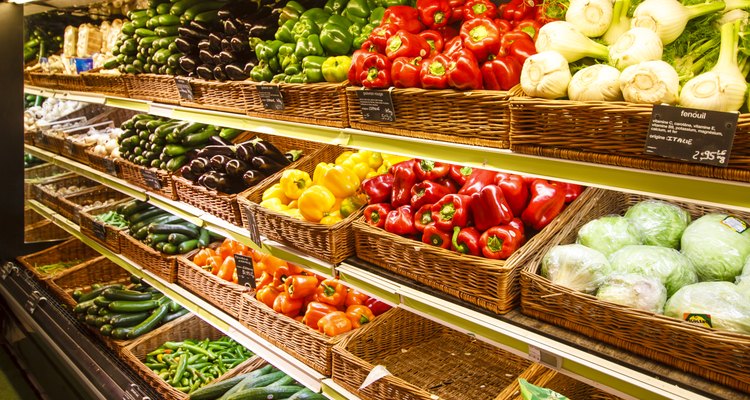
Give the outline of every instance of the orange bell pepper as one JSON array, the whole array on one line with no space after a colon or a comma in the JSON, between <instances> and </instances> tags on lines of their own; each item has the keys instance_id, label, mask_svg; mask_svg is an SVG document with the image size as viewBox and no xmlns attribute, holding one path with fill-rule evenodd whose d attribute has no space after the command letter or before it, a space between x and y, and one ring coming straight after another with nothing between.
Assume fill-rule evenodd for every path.
<instances>
[{"instance_id":1,"label":"orange bell pepper","mask_svg":"<svg viewBox=\"0 0 750 400\"><path fill-rule=\"evenodd\" d=\"M276 299L280 292L273 287L269 285L264 287L257 290L256 295L256 299L271 308L273 308Z\"/></svg>"},{"instance_id":2,"label":"orange bell pepper","mask_svg":"<svg viewBox=\"0 0 750 400\"><path fill-rule=\"evenodd\" d=\"M307 306L303 321L306 325L314 329L318 330L318 321L325 316L333 312L338 311L336 308L330 305L318 302L313 301Z\"/></svg>"},{"instance_id":3,"label":"orange bell pepper","mask_svg":"<svg viewBox=\"0 0 750 400\"><path fill-rule=\"evenodd\" d=\"M287 278L284 283L285 289L292 299L301 299L315 293L319 282L315 276L297 275L292 275Z\"/></svg>"},{"instance_id":4,"label":"orange bell pepper","mask_svg":"<svg viewBox=\"0 0 750 400\"><path fill-rule=\"evenodd\" d=\"M224 258L223 258L219 255L214 255L209 258L209 260L208 265L211 266L211 273L216 276L219 272L220 268L223 263Z\"/></svg>"},{"instance_id":5,"label":"orange bell pepper","mask_svg":"<svg viewBox=\"0 0 750 400\"><path fill-rule=\"evenodd\" d=\"M230 256L225 258L218 272L217 276L223 280L232 281L233 274L236 268L235 260L233 256Z\"/></svg>"},{"instance_id":6,"label":"orange bell pepper","mask_svg":"<svg viewBox=\"0 0 750 400\"><path fill-rule=\"evenodd\" d=\"M273 306L274 311L281 313L291 318L293 318L299 314L302 308L303 303L303 299L292 299L287 292L280 292L274 301Z\"/></svg>"},{"instance_id":7,"label":"orange bell pepper","mask_svg":"<svg viewBox=\"0 0 750 400\"><path fill-rule=\"evenodd\" d=\"M322 332L329 336L335 336L352 330L352 323L344 312L340 311L336 311L322 317L318 322L318 329Z\"/></svg>"},{"instance_id":8,"label":"orange bell pepper","mask_svg":"<svg viewBox=\"0 0 750 400\"><path fill-rule=\"evenodd\" d=\"M354 329L358 328L362 325L366 324L372 321L375 317L371 310L367 306L363 305L352 305L347 308L346 315L349 319Z\"/></svg>"},{"instance_id":9,"label":"orange bell pepper","mask_svg":"<svg viewBox=\"0 0 750 400\"><path fill-rule=\"evenodd\" d=\"M338 307L342 307L346 301L347 291L347 287L340 283L338 279L326 279L320 284L316 290L316 296L318 301Z\"/></svg>"},{"instance_id":10,"label":"orange bell pepper","mask_svg":"<svg viewBox=\"0 0 750 400\"><path fill-rule=\"evenodd\" d=\"M347 293L346 299L344 304L347 307L354 305L364 305L370 297L363 293L353 289L349 289Z\"/></svg>"},{"instance_id":11,"label":"orange bell pepper","mask_svg":"<svg viewBox=\"0 0 750 400\"><path fill-rule=\"evenodd\" d=\"M194 256L193 261L197 266L202 267L206 266L209 258L210 257L210 253L206 249L202 249Z\"/></svg>"},{"instance_id":12,"label":"orange bell pepper","mask_svg":"<svg viewBox=\"0 0 750 400\"><path fill-rule=\"evenodd\" d=\"M260 276L256 278L256 288L261 289L259 288L263 288L267 286L273 282L273 276L269 274L265 271L263 271Z\"/></svg>"},{"instance_id":13,"label":"orange bell pepper","mask_svg":"<svg viewBox=\"0 0 750 400\"><path fill-rule=\"evenodd\" d=\"M287 262L269 254L265 254L261 261L264 265L264 269L272 275L276 275L276 269L281 268L279 267L284 267L288 268Z\"/></svg>"}]
</instances>

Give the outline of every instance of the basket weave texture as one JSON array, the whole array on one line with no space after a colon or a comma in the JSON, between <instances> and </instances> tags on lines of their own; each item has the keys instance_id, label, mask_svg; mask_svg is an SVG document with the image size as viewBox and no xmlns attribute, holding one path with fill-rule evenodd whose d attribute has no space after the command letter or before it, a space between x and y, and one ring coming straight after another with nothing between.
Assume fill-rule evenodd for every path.
<instances>
[{"instance_id":1,"label":"basket weave texture","mask_svg":"<svg viewBox=\"0 0 750 400\"><path fill-rule=\"evenodd\" d=\"M56 79L55 74L42 72L30 72L29 74L33 85L50 89L59 89L58 84L58 79Z\"/></svg>"},{"instance_id":2,"label":"basket weave texture","mask_svg":"<svg viewBox=\"0 0 750 400\"><path fill-rule=\"evenodd\" d=\"M114 199L119 202L127 198L124 194L108 187L100 186L88 190L85 190L75 194L64 196L59 198L60 210L60 214L71 221L80 225L80 213L85 205L92 204L96 201L105 201L110 199ZM97 213L103 207L97 207L89 210Z\"/></svg>"},{"instance_id":3,"label":"basket weave texture","mask_svg":"<svg viewBox=\"0 0 750 400\"><path fill-rule=\"evenodd\" d=\"M24 243L31 243L57 241L69 239L71 236L68 232L54 224L52 221L40 221L32 224L25 224L24 231Z\"/></svg>"},{"instance_id":4,"label":"basket weave texture","mask_svg":"<svg viewBox=\"0 0 750 400\"><path fill-rule=\"evenodd\" d=\"M81 289L85 292L90 291L92 285L97 283L105 285L119 283L128 284L130 275L127 271L103 256L100 256L65 271L49 281L49 288L60 300L71 308L75 307L77 303L72 296L72 292L77 289Z\"/></svg>"},{"instance_id":5,"label":"basket weave texture","mask_svg":"<svg viewBox=\"0 0 750 400\"><path fill-rule=\"evenodd\" d=\"M113 210L119 205L117 203L112 205L94 210L82 211L79 214L79 222L81 233L90 238L100 243L109 249L120 254L121 248L120 244L121 238L121 233L125 228L118 228L114 226L102 223L95 218L96 215Z\"/></svg>"},{"instance_id":6,"label":"basket weave texture","mask_svg":"<svg viewBox=\"0 0 750 400\"><path fill-rule=\"evenodd\" d=\"M179 105L179 94L174 77L170 76L153 74L143 74L133 75L127 74L122 76L129 96L131 98L157 102L161 103Z\"/></svg>"},{"instance_id":7,"label":"basket weave texture","mask_svg":"<svg viewBox=\"0 0 750 400\"><path fill-rule=\"evenodd\" d=\"M177 256L170 256L151 248L128 234L126 230L120 230L120 253L126 257L134 263L154 273L169 283L173 283L177 281L177 267L176 260Z\"/></svg>"},{"instance_id":8,"label":"basket weave texture","mask_svg":"<svg viewBox=\"0 0 750 400\"><path fill-rule=\"evenodd\" d=\"M205 299L225 312L235 318L239 318L242 302L242 294L249 292L249 288L245 286L226 281L207 271L192 262L197 250L186 255L177 256L178 271L177 284L185 288Z\"/></svg>"},{"instance_id":9,"label":"basket weave texture","mask_svg":"<svg viewBox=\"0 0 750 400\"><path fill-rule=\"evenodd\" d=\"M55 177L68 172L63 168L50 163L46 163L41 165L35 166L24 170L24 191L25 199L32 199L32 188L33 184L28 180L35 180L44 178L45 182L49 178ZM35 183L41 183L40 181Z\"/></svg>"},{"instance_id":10,"label":"basket weave texture","mask_svg":"<svg viewBox=\"0 0 750 400\"><path fill-rule=\"evenodd\" d=\"M190 84L193 95L193 100L180 99L180 105L190 107L211 110L244 114L245 102L242 91L238 85L232 82L228 82L208 81L200 79L191 79Z\"/></svg>"},{"instance_id":11,"label":"basket weave texture","mask_svg":"<svg viewBox=\"0 0 750 400\"><path fill-rule=\"evenodd\" d=\"M85 262L101 255L100 254L76 238L74 238L41 251L24 256L18 258L18 261L35 275L37 279L44 281L59 276L62 272L53 275L45 274L37 270L37 266L42 266L62 262L68 262L77 261L81 263Z\"/></svg>"},{"instance_id":12,"label":"basket weave texture","mask_svg":"<svg viewBox=\"0 0 750 400\"><path fill-rule=\"evenodd\" d=\"M174 181L171 173L155 168L147 168L133 163L124 159L118 158L116 160L118 173L118 177L149 191L160 194L170 199L174 200L178 199L174 185ZM150 171L155 174L161 185L161 189L156 189L148 185L146 180L143 175L144 171Z\"/></svg>"},{"instance_id":13,"label":"basket weave texture","mask_svg":"<svg viewBox=\"0 0 750 400\"><path fill-rule=\"evenodd\" d=\"M125 81L121 75L105 74L94 72L86 72L81 75L87 90L90 91L125 98L129 97Z\"/></svg>"},{"instance_id":14,"label":"basket weave texture","mask_svg":"<svg viewBox=\"0 0 750 400\"><path fill-rule=\"evenodd\" d=\"M76 175L71 173L52 178L43 182L32 185L32 197L54 211L60 213L63 207L58 197L51 191L42 186L53 184L58 189L62 187L69 187L74 185L86 191L90 190L100 185L96 182L88 179L82 176ZM72 210L68 209L68 214L64 214L70 219L72 215Z\"/></svg>"},{"instance_id":15,"label":"basket weave texture","mask_svg":"<svg viewBox=\"0 0 750 400\"><path fill-rule=\"evenodd\" d=\"M56 89L63 90L83 92L87 91L83 78L79 75L53 74L54 78L52 78L57 80Z\"/></svg>"}]
</instances>

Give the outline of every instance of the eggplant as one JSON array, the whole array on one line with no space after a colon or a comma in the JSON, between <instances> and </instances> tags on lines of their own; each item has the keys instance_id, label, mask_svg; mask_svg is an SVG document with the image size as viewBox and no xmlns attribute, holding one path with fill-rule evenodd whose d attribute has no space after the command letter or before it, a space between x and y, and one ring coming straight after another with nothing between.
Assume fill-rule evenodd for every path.
<instances>
[{"instance_id":1,"label":"eggplant","mask_svg":"<svg viewBox=\"0 0 750 400\"><path fill-rule=\"evenodd\" d=\"M189 56L182 56L179 60L179 65L181 69L187 72L194 72L197 66L196 60L193 57Z\"/></svg>"},{"instance_id":2,"label":"eggplant","mask_svg":"<svg viewBox=\"0 0 750 400\"><path fill-rule=\"evenodd\" d=\"M205 65L201 65L201 66L196 67L195 71L198 76L202 79L207 80L212 80L214 79L212 69L209 67Z\"/></svg>"},{"instance_id":3,"label":"eggplant","mask_svg":"<svg viewBox=\"0 0 750 400\"><path fill-rule=\"evenodd\" d=\"M300 150L291 150L284 153L285 158L286 158L290 163L296 161L300 158L304 151Z\"/></svg>"},{"instance_id":4,"label":"eggplant","mask_svg":"<svg viewBox=\"0 0 750 400\"><path fill-rule=\"evenodd\" d=\"M224 71L224 65L216 65L213 70L213 75L216 80L222 81L222 82L227 80L228 78L225 72Z\"/></svg>"},{"instance_id":5,"label":"eggplant","mask_svg":"<svg viewBox=\"0 0 750 400\"><path fill-rule=\"evenodd\" d=\"M226 38L226 37L222 39L220 43L221 49L221 51L231 51L231 47L230 38Z\"/></svg>"},{"instance_id":6,"label":"eggplant","mask_svg":"<svg viewBox=\"0 0 750 400\"><path fill-rule=\"evenodd\" d=\"M210 32L215 31L214 27L210 24L199 22L194 20L190 22L189 27L200 32L204 32L207 36Z\"/></svg>"},{"instance_id":7,"label":"eggplant","mask_svg":"<svg viewBox=\"0 0 750 400\"><path fill-rule=\"evenodd\" d=\"M198 157L193 160L187 165L192 173L197 176L201 175L208 171L209 165L209 159L202 157Z\"/></svg>"},{"instance_id":8,"label":"eggplant","mask_svg":"<svg viewBox=\"0 0 750 400\"><path fill-rule=\"evenodd\" d=\"M230 43L231 50L236 53L249 53L250 50L247 38L243 40L241 37L234 36L236 37L231 38Z\"/></svg>"},{"instance_id":9,"label":"eggplant","mask_svg":"<svg viewBox=\"0 0 750 400\"><path fill-rule=\"evenodd\" d=\"M268 157L272 159L283 166L289 165L289 162L283 154L271 143L262 139L253 140L253 151L256 156L264 156Z\"/></svg>"},{"instance_id":10,"label":"eggplant","mask_svg":"<svg viewBox=\"0 0 750 400\"><path fill-rule=\"evenodd\" d=\"M257 37L264 40L268 40L274 37L275 30L273 26L267 25L253 25L248 31L249 36L253 37ZM278 29L278 27L275 28Z\"/></svg>"},{"instance_id":11,"label":"eggplant","mask_svg":"<svg viewBox=\"0 0 750 400\"><path fill-rule=\"evenodd\" d=\"M245 172L242 177L244 182L247 187L251 187L256 185L266 178L266 175L257 170L251 169Z\"/></svg>"},{"instance_id":12,"label":"eggplant","mask_svg":"<svg viewBox=\"0 0 750 400\"><path fill-rule=\"evenodd\" d=\"M206 39L199 41L197 46L199 50L203 50L208 51L210 47L210 42Z\"/></svg>"},{"instance_id":13,"label":"eggplant","mask_svg":"<svg viewBox=\"0 0 750 400\"><path fill-rule=\"evenodd\" d=\"M208 140L208 145L231 146L232 144L231 142L224 139L217 135L214 136L211 136Z\"/></svg>"},{"instance_id":14,"label":"eggplant","mask_svg":"<svg viewBox=\"0 0 750 400\"><path fill-rule=\"evenodd\" d=\"M216 155L224 155L230 158L234 158L235 154L231 146L217 145L210 145L205 147L199 151L198 156L204 158L209 159Z\"/></svg>"},{"instance_id":15,"label":"eggplant","mask_svg":"<svg viewBox=\"0 0 750 400\"><path fill-rule=\"evenodd\" d=\"M191 181L194 182L198 179L199 175L197 175L193 173L188 165L184 165L179 169L179 173L182 177Z\"/></svg>"},{"instance_id":16,"label":"eggplant","mask_svg":"<svg viewBox=\"0 0 750 400\"><path fill-rule=\"evenodd\" d=\"M259 138L256 137L251 140L241 143L236 146L236 152L237 158L247 163L252 163L252 160L256 155L254 150L253 141Z\"/></svg>"},{"instance_id":17,"label":"eggplant","mask_svg":"<svg viewBox=\"0 0 750 400\"><path fill-rule=\"evenodd\" d=\"M178 37L186 39L192 39L198 41L208 38L208 32L201 30L195 29L188 27L178 27Z\"/></svg>"},{"instance_id":18,"label":"eggplant","mask_svg":"<svg viewBox=\"0 0 750 400\"><path fill-rule=\"evenodd\" d=\"M252 70L258 63L257 59L256 59L249 61L245 64L243 68L243 72L245 75L250 76Z\"/></svg>"},{"instance_id":19,"label":"eggplant","mask_svg":"<svg viewBox=\"0 0 750 400\"><path fill-rule=\"evenodd\" d=\"M229 64L225 66L224 71L229 79L229 80L240 81L245 80L249 77L238 64Z\"/></svg>"},{"instance_id":20,"label":"eggplant","mask_svg":"<svg viewBox=\"0 0 750 400\"><path fill-rule=\"evenodd\" d=\"M237 60L236 59L235 55L230 51L223 51L219 53L219 55L220 63L225 65L233 63Z\"/></svg>"},{"instance_id":21,"label":"eggplant","mask_svg":"<svg viewBox=\"0 0 750 400\"><path fill-rule=\"evenodd\" d=\"M228 176L226 174L215 171L209 171L201 176L198 181L198 183L207 188L212 190L223 191L229 186Z\"/></svg>"},{"instance_id":22,"label":"eggplant","mask_svg":"<svg viewBox=\"0 0 750 400\"><path fill-rule=\"evenodd\" d=\"M228 156L219 154L220 155L215 155L209 159L209 168L214 171L223 172L225 171L225 166L232 158Z\"/></svg>"},{"instance_id":23,"label":"eggplant","mask_svg":"<svg viewBox=\"0 0 750 400\"><path fill-rule=\"evenodd\" d=\"M223 38L221 35L215 32L211 32L208 37L209 43L209 50L213 53L218 53L222 50L221 46L221 42Z\"/></svg>"},{"instance_id":24,"label":"eggplant","mask_svg":"<svg viewBox=\"0 0 750 400\"><path fill-rule=\"evenodd\" d=\"M237 178L241 178L244 174L249 168L248 164L240 160L236 159L231 159L224 165L226 173L231 177Z\"/></svg>"},{"instance_id":25,"label":"eggplant","mask_svg":"<svg viewBox=\"0 0 750 400\"><path fill-rule=\"evenodd\" d=\"M212 53L206 50L200 50L199 53L199 57L202 62L211 66L212 68L215 64L214 57Z\"/></svg>"},{"instance_id":26,"label":"eggplant","mask_svg":"<svg viewBox=\"0 0 750 400\"><path fill-rule=\"evenodd\" d=\"M179 37L175 39L175 44L178 50L183 53L187 54L191 54L197 52L197 42L183 37Z\"/></svg>"},{"instance_id":27,"label":"eggplant","mask_svg":"<svg viewBox=\"0 0 750 400\"><path fill-rule=\"evenodd\" d=\"M286 164L282 164L278 162L270 157L266 156L257 156L252 159L252 164L253 168L267 175L270 175L282 169ZM286 163L288 164L288 160L284 159Z\"/></svg>"},{"instance_id":28,"label":"eggplant","mask_svg":"<svg viewBox=\"0 0 750 400\"><path fill-rule=\"evenodd\" d=\"M191 161L197 158L199 153L199 150L197 149L189 149L185 154L185 156L187 161Z\"/></svg>"}]
</instances>

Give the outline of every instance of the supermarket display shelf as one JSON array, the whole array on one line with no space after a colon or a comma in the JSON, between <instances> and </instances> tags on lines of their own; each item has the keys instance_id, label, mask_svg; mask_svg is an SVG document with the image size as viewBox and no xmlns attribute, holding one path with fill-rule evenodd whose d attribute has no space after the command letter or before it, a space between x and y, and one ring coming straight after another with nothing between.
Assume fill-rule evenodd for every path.
<instances>
[{"instance_id":1,"label":"supermarket display shelf","mask_svg":"<svg viewBox=\"0 0 750 400\"><path fill-rule=\"evenodd\" d=\"M26 85L25 90L29 94L94 103L140 111L161 116L195 122L200 122L270 134L386 152L538 176L616 190L670 199L683 200L709 205L718 205L750 212L750 183L705 178L550 158L519 154L504 150L397 136L346 128L334 128L251 117L246 115L206 110L156 103L148 101L108 96L101 94L55 90Z\"/></svg>"}]
</instances>

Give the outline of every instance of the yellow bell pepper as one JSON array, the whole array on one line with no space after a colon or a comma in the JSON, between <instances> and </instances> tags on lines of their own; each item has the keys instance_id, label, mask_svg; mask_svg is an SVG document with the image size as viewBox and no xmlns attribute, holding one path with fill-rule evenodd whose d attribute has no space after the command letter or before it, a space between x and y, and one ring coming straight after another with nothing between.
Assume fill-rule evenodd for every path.
<instances>
[{"instance_id":1,"label":"yellow bell pepper","mask_svg":"<svg viewBox=\"0 0 750 400\"><path fill-rule=\"evenodd\" d=\"M309 187L312 186L312 180L307 172L296 169L291 169L283 172L279 183L280 184L285 196L290 199L298 199L302 192Z\"/></svg>"},{"instance_id":2,"label":"yellow bell pepper","mask_svg":"<svg viewBox=\"0 0 750 400\"><path fill-rule=\"evenodd\" d=\"M408 157L402 156L383 153L381 155L384 162L386 161L390 162L390 165L394 165L398 163L412 159L412 157Z\"/></svg>"},{"instance_id":3,"label":"yellow bell pepper","mask_svg":"<svg viewBox=\"0 0 750 400\"><path fill-rule=\"evenodd\" d=\"M304 216L303 216L298 208L289 208L291 209L280 211L284 214L293 218L301 220L305 220Z\"/></svg>"},{"instance_id":4,"label":"yellow bell pepper","mask_svg":"<svg viewBox=\"0 0 750 400\"><path fill-rule=\"evenodd\" d=\"M334 164L322 162L316 165L313 175L313 185L320 185L322 181L323 177L328 170L334 166Z\"/></svg>"},{"instance_id":5,"label":"yellow bell pepper","mask_svg":"<svg viewBox=\"0 0 750 400\"><path fill-rule=\"evenodd\" d=\"M264 201L274 198L278 198L282 204L287 204L290 202L289 198L285 195L280 183L276 183L263 192L262 199Z\"/></svg>"},{"instance_id":6,"label":"yellow bell pepper","mask_svg":"<svg viewBox=\"0 0 750 400\"><path fill-rule=\"evenodd\" d=\"M335 201L334 205L332 208L332 210L340 210L342 203L344 199L338 198L336 198Z\"/></svg>"},{"instance_id":7,"label":"yellow bell pepper","mask_svg":"<svg viewBox=\"0 0 750 400\"><path fill-rule=\"evenodd\" d=\"M298 201L296 200L292 200L288 205L289 209L298 208Z\"/></svg>"},{"instance_id":8,"label":"yellow bell pepper","mask_svg":"<svg viewBox=\"0 0 750 400\"><path fill-rule=\"evenodd\" d=\"M365 175L365 179L368 179L382 174L377 172L379 171L375 171L377 170L371 168L368 172L366 176Z\"/></svg>"},{"instance_id":9,"label":"yellow bell pepper","mask_svg":"<svg viewBox=\"0 0 750 400\"><path fill-rule=\"evenodd\" d=\"M279 198L274 197L263 201L260 204L260 206L274 211L284 211L289 209L288 205L283 204Z\"/></svg>"},{"instance_id":10,"label":"yellow bell pepper","mask_svg":"<svg viewBox=\"0 0 750 400\"><path fill-rule=\"evenodd\" d=\"M370 168L369 164L367 160L367 156L363 153L356 153L351 156L341 164L341 166L355 173L359 179L359 180L363 180Z\"/></svg>"},{"instance_id":11,"label":"yellow bell pepper","mask_svg":"<svg viewBox=\"0 0 750 400\"><path fill-rule=\"evenodd\" d=\"M320 183L327 188L338 198L345 198L355 193L360 185L360 180L354 172L341 166L336 165L325 171Z\"/></svg>"},{"instance_id":12,"label":"yellow bell pepper","mask_svg":"<svg viewBox=\"0 0 750 400\"><path fill-rule=\"evenodd\" d=\"M358 194L346 198L342 202L340 206L340 212L342 217L345 218L354 213L367 203L367 197L363 194Z\"/></svg>"},{"instance_id":13,"label":"yellow bell pepper","mask_svg":"<svg viewBox=\"0 0 750 400\"><path fill-rule=\"evenodd\" d=\"M340 165L347 159L352 155L355 153L351 151L345 151L338 156L334 162L335 165Z\"/></svg>"},{"instance_id":14,"label":"yellow bell pepper","mask_svg":"<svg viewBox=\"0 0 750 400\"><path fill-rule=\"evenodd\" d=\"M383 158L380 152L372 152L367 159L370 168L375 169L379 168L382 164L383 162Z\"/></svg>"},{"instance_id":15,"label":"yellow bell pepper","mask_svg":"<svg viewBox=\"0 0 750 400\"><path fill-rule=\"evenodd\" d=\"M333 193L327 187L320 185L313 185L302 193L298 201L299 209L303 217L309 221L318 222L325 216L325 214L331 211L335 203L336 199Z\"/></svg>"},{"instance_id":16,"label":"yellow bell pepper","mask_svg":"<svg viewBox=\"0 0 750 400\"><path fill-rule=\"evenodd\" d=\"M326 214L320 221L320 223L327 225L332 225L342 221L342 216L339 211L332 211L334 212L326 213Z\"/></svg>"}]
</instances>

